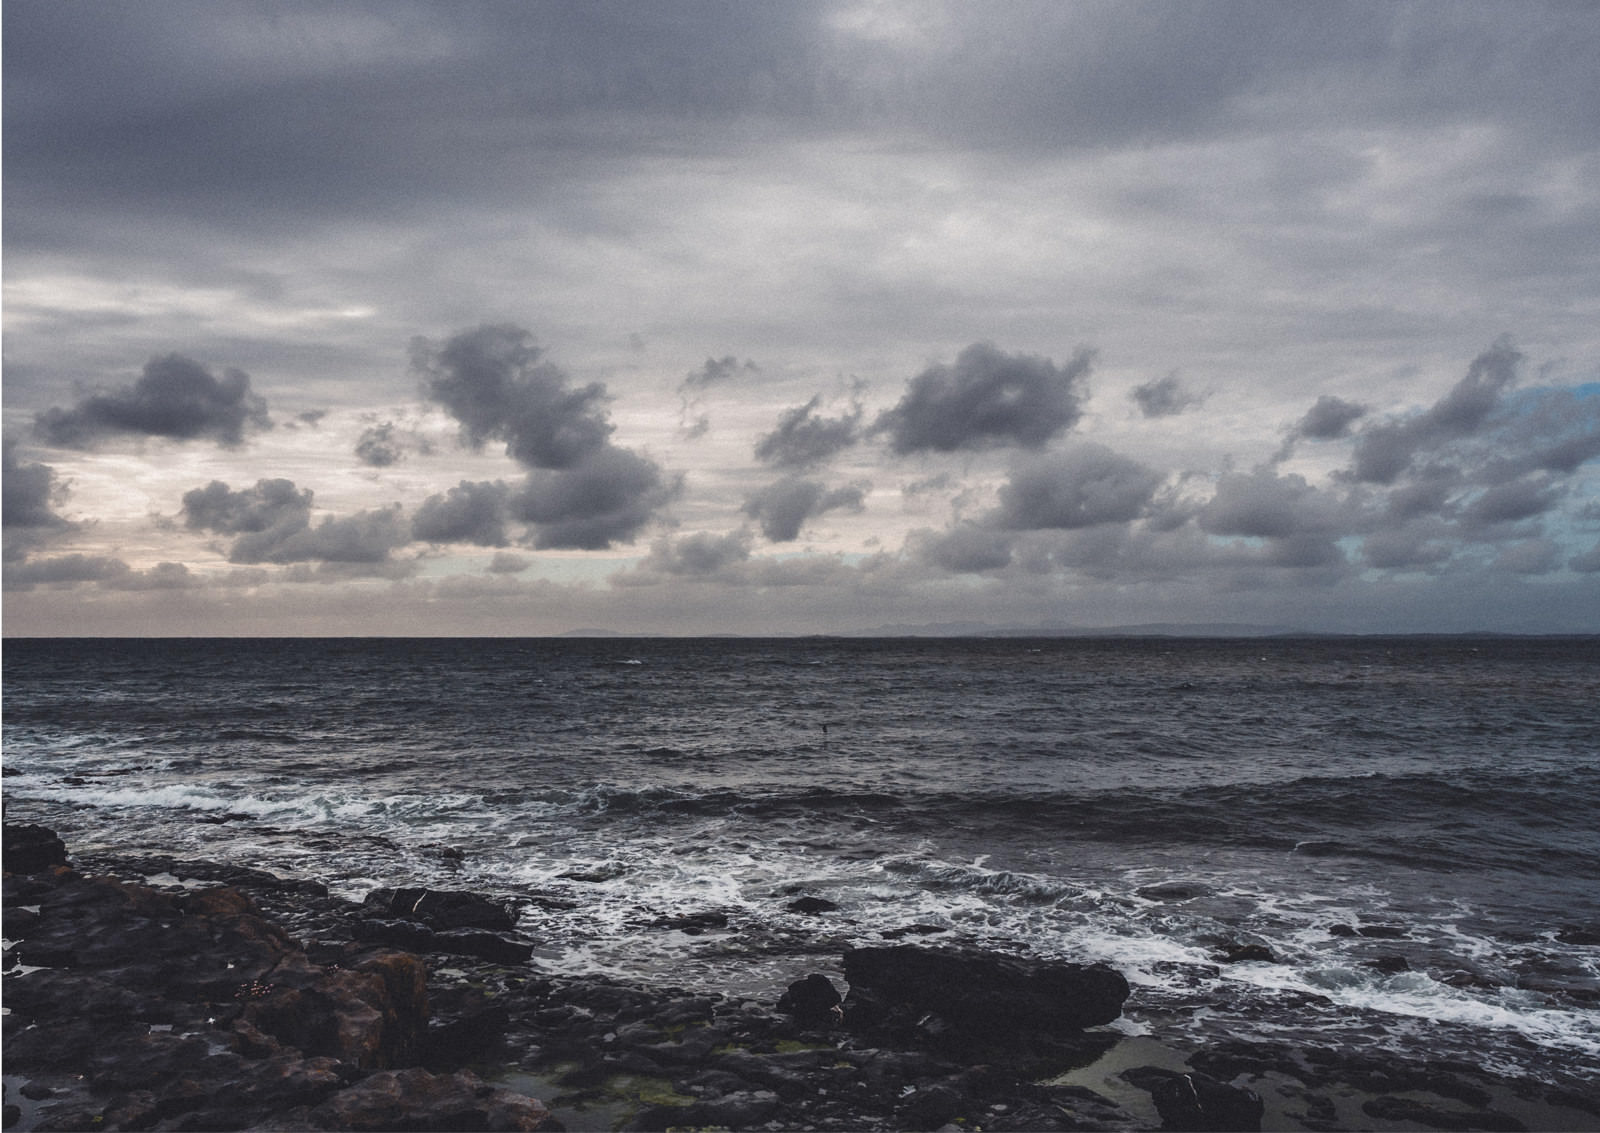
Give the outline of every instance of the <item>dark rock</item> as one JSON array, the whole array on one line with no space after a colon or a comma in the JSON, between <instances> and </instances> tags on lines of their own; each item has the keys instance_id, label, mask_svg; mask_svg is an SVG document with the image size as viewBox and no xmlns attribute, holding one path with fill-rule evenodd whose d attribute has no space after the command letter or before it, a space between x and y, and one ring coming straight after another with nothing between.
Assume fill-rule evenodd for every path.
<instances>
[{"instance_id":1,"label":"dark rock","mask_svg":"<svg viewBox=\"0 0 1600 1133\"><path fill-rule=\"evenodd\" d=\"M548 1110L534 1099L489 1086L467 1070L450 1075L435 1075L421 1069L379 1072L338 1093L309 1112L314 1128L359 1131L420 1131L457 1130L534 1131L547 1126Z\"/></svg>"},{"instance_id":2,"label":"dark rock","mask_svg":"<svg viewBox=\"0 0 1600 1133\"><path fill-rule=\"evenodd\" d=\"M1267 946L1257 943L1229 941L1220 945L1213 958L1223 963L1260 962L1275 963L1277 958Z\"/></svg>"},{"instance_id":3,"label":"dark rock","mask_svg":"<svg viewBox=\"0 0 1600 1133\"><path fill-rule=\"evenodd\" d=\"M1367 962L1366 966L1375 970L1386 973L1397 973L1411 971L1411 965L1405 956L1399 955L1390 955L1376 958Z\"/></svg>"},{"instance_id":4,"label":"dark rock","mask_svg":"<svg viewBox=\"0 0 1600 1133\"><path fill-rule=\"evenodd\" d=\"M5 823L0 834L3 838L3 862L5 871L20 874L34 874L59 865L66 865L68 860L65 845L55 832L41 825Z\"/></svg>"},{"instance_id":5,"label":"dark rock","mask_svg":"<svg viewBox=\"0 0 1600 1133\"><path fill-rule=\"evenodd\" d=\"M840 907L834 902L814 896L806 896L798 899L785 906L787 911L802 914L814 914L835 911Z\"/></svg>"},{"instance_id":6,"label":"dark rock","mask_svg":"<svg viewBox=\"0 0 1600 1133\"><path fill-rule=\"evenodd\" d=\"M822 1027L842 1022L841 997L834 985L821 973L812 973L801 980L791 983L777 1004L777 1010L792 1017L804 1027Z\"/></svg>"},{"instance_id":7,"label":"dark rock","mask_svg":"<svg viewBox=\"0 0 1600 1133\"><path fill-rule=\"evenodd\" d=\"M1148 900L1159 901L1184 901L1204 896L1209 896L1213 891L1211 887L1201 882L1180 881L1171 881L1141 887L1135 891L1137 896Z\"/></svg>"},{"instance_id":8,"label":"dark rock","mask_svg":"<svg viewBox=\"0 0 1600 1133\"><path fill-rule=\"evenodd\" d=\"M879 934L883 939L890 940L902 939L908 936L914 936L931 935L950 931L943 927L926 924L916 923L911 925L884 931Z\"/></svg>"},{"instance_id":9,"label":"dark rock","mask_svg":"<svg viewBox=\"0 0 1600 1133\"><path fill-rule=\"evenodd\" d=\"M356 939L415 951L436 952L476 957L498 963L517 964L527 961L532 956L533 946L526 942L509 939L492 932L462 929L436 931L409 920L369 920L356 922L351 929Z\"/></svg>"},{"instance_id":10,"label":"dark rock","mask_svg":"<svg viewBox=\"0 0 1600 1133\"><path fill-rule=\"evenodd\" d=\"M1018 958L973 950L946 950L902 945L885 947L849 949L844 954L844 974L851 987L844 1007L849 1024L868 1027L918 1025L928 1014L946 1021L964 1041L1010 1043L1031 1033L1062 1034L1115 1021L1130 991L1126 979L1112 968Z\"/></svg>"},{"instance_id":11,"label":"dark rock","mask_svg":"<svg viewBox=\"0 0 1600 1133\"><path fill-rule=\"evenodd\" d=\"M1489 1109L1470 1111L1453 1110L1431 1105L1415 1099L1391 1096L1381 1096L1363 1102L1362 1111L1379 1120L1408 1122L1442 1130L1473 1130L1502 1131L1506 1133L1522 1133L1527 1126L1512 1116Z\"/></svg>"},{"instance_id":12,"label":"dark rock","mask_svg":"<svg viewBox=\"0 0 1600 1133\"><path fill-rule=\"evenodd\" d=\"M936 1130L949 1123L969 1107L971 1100L965 1093L946 1083L936 1083L928 1087L916 1089L901 1106L898 1114L901 1128L908 1130Z\"/></svg>"},{"instance_id":13,"label":"dark rock","mask_svg":"<svg viewBox=\"0 0 1600 1133\"><path fill-rule=\"evenodd\" d=\"M379 888L368 893L363 904L383 915L420 921L438 930L470 929L485 929L493 931L511 931L515 926L515 919L506 902L465 891L434 890L423 888Z\"/></svg>"},{"instance_id":14,"label":"dark rock","mask_svg":"<svg viewBox=\"0 0 1600 1133\"><path fill-rule=\"evenodd\" d=\"M1168 1076L1148 1087L1165 1129L1201 1133L1205 1131L1254 1131L1260 1129L1264 1108L1261 1098L1252 1091L1227 1084L1199 1072Z\"/></svg>"},{"instance_id":15,"label":"dark rock","mask_svg":"<svg viewBox=\"0 0 1600 1133\"><path fill-rule=\"evenodd\" d=\"M1560 928L1555 934L1558 941L1565 944L1583 946L1600 946L1600 926L1593 925L1587 926L1568 925Z\"/></svg>"},{"instance_id":16,"label":"dark rock","mask_svg":"<svg viewBox=\"0 0 1600 1133\"><path fill-rule=\"evenodd\" d=\"M656 928L675 929L689 935L698 935L708 929L719 929L726 928L729 922L729 916L724 912L712 910L703 912L660 917L650 923L649 927Z\"/></svg>"}]
</instances>

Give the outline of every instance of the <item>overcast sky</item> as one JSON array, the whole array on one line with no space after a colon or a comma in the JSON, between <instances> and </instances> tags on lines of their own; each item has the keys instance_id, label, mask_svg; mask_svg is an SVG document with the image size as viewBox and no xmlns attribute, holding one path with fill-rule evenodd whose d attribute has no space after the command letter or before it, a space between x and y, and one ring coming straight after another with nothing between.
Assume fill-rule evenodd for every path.
<instances>
[{"instance_id":1,"label":"overcast sky","mask_svg":"<svg viewBox=\"0 0 1600 1133\"><path fill-rule=\"evenodd\" d=\"M825 632L955 622L1044 626L1239 622L1335 631L1600 631L1600 6L1589 3L717 3L222 2L4 0L4 629L7 634L546 634L585 626L640 633Z\"/></svg>"}]
</instances>

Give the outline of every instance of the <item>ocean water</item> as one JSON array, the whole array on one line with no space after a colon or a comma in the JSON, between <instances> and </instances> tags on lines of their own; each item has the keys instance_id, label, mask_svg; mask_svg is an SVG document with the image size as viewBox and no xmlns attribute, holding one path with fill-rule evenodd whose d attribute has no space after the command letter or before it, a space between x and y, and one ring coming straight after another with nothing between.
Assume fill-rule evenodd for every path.
<instances>
[{"instance_id":1,"label":"ocean water","mask_svg":"<svg viewBox=\"0 0 1600 1133\"><path fill-rule=\"evenodd\" d=\"M7 819L52 825L74 850L204 857L317 879L355 900L377 885L416 884L520 895L539 967L774 998L788 981L812 970L835 972L841 947L893 939L969 944L1118 966L1135 986L1121 1029L1194 1045L1230 1038L1462 1059L1551 1081L1584 1082L1600 1062L1600 646L1595 638L1129 639L816 639L717 639L10 641L4 645L4 802ZM786 909L801 895L837 906L811 915ZM1219 960L1243 945L1260 945L1271 959Z\"/></svg>"}]
</instances>

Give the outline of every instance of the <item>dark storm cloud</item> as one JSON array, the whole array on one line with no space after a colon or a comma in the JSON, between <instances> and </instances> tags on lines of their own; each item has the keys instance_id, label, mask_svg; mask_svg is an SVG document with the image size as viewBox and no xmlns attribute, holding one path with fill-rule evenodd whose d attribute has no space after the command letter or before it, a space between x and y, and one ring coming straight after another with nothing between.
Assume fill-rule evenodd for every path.
<instances>
[{"instance_id":1,"label":"dark storm cloud","mask_svg":"<svg viewBox=\"0 0 1600 1133\"><path fill-rule=\"evenodd\" d=\"M569 166L674 125L706 151L728 147L734 127L756 121L769 131L891 127L993 148L1050 149L1205 136L1256 124L1262 102L1293 105L1296 123L1410 123L1452 113L1535 141L1546 135L1593 140L1600 112L1595 30L1585 5L1288 5L1260 0L1147 8L1111 3L928 6L918 39L852 34L835 4L431 4L245 5L208 2L89 6L16 0L8 4L4 45L8 198L60 208L125 206L258 224L283 222L285 214L367 215L400 208L560 191L539 151L557 141Z\"/></svg>"},{"instance_id":2,"label":"dark storm cloud","mask_svg":"<svg viewBox=\"0 0 1600 1133\"><path fill-rule=\"evenodd\" d=\"M745 513L759 522L764 536L771 542L787 542L796 540L806 522L829 511L841 509L860 511L864 506L865 493L861 486L849 485L830 491L822 483L797 477L788 477L757 491L748 498L743 509Z\"/></svg>"},{"instance_id":3,"label":"dark storm cloud","mask_svg":"<svg viewBox=\"0 0 1600 1133\"><path fill-rule=\"evenodd\" d=\"M388 467L400 461L403 456L403 449L396 439L395 428L391 421L366 428L355 446L355 455L364 463L373 467Z\"/></svg>"},{"instance_id":4,"label":"dark storm cloud","mask_svg":"<svg viewBox=\"0 0 1600 1133\"><path fill-rule=\"evenodd\" d=\"M273 528L257 533L241 535L229 550L229 562L245 564L273 563L278 564L305 563L376 564L388 562L391 551L409 542L410 537L396 507L362 511L347 517L327 517L314 526L309 525L290 531Z\"/></svg>"},{"instance_id":5,"label":"dark storm cloud","mask_svg":"<svg viewBox=\"0 0 1600 1133\"><path fill-rule=\"evenodd\" d=\"M1532 477L1493 486L1485 490L1464 509L1463 518L1469 527L1480 529L1527 520L1546 513L1555 507L1561 496L1560 490L1545 477Z\"/></svg>"},{"instance_id":6,"label":"dark storm cloud","mask_svg":"<svg viewBox=\"0 0 1600 1133\"><path fill-rule=\"evenodd\" d=\"M1081 444L1061 453L1038 458L1015 469L999 493L1000 505L994 522L1008 530L1071 529L1106 523L1127 523L1142 515L1164 478L1162 474L1098 444Z\"/></svg>"},{"instance_id":7,"label":"dark storm cloud","mask_svg":"<svg viewBox=\"0 0 1600 1133\"><path fill-rule=\"evenodd\" d=\"M1177 415L1204 402L1205 396L1188 391L1176 374L1170 374L1162 378L1152 380L1135 387L1130 393L1130 398L1136 403L1145 418L1157 418Z\"/></svg>"},{"instance_id":8,"label":"dark storm cloud","mask_svg":"<svg viewBox=\"0 0 1600 1133\"><path fill-rule=\"evenodd\" d=\"M780 414L776 429L759 440L753 452L757 459L777 467L801 470L821 464L837 453L853 445L859 440L862 411L859 406L846 415L833 418L823 418L815 412L821 401L820 393L803 405L786 410Z\"/></svg>"},{"instance_id":9,"label":"dark storm cloud","mask_svg":"<svg viewBox=\"0 0 1600 1133\"><path fill-rule=\"evenodd\" d=\"M962 351L953 365L936 364L912 379L901 402L878 417L873 430L887 432L894 452L974 450L1010 446L1039 448L1078 422L1094 352L1083 348L1062 368L1043 356L1005 353L989 343L975 343Z\"/></svg>"},{"instance_id":10,"label":"dark storm cloud","mask_svg":"<svg viewBox=\"0 0 1600 1133\"><path fill-rule=\"evenodd\" d=\"M228 552L229 561L237 564L327 562L368 564L386 561L391 550L411 541L396 508L365 511L343 518L326 517L314 527L310 522L311 490L297 490L290 480L260 480L255 486L235 491L219 480L183 495L183 514L187 527L237 537Z\"/></svg>"},{"instance_id":11,"label":"dark storm cloud","mask_svg":"<svg viewBox=\"0 0 1600 1133\"><path fill-rule=\"evenodd\" d=\"M526 467L536 469L569 469L606 444L613 428L605 416L606 389L597 382L574 388L563 370L542 359L544 353L527 330L511 325L486 325L454 335L438 347L419 337L412 344L412 365L423 378L425 393L460 422L462 439L476 450L492 439L505 441L507 453Z\"/></svg>"},{"instance_id":12,"label":"dark storm cloud","mask_svg":"<svg viewBox=\"0 0 1600 1133\"><path fill-rule=\"evenodd\" d=\"M533 564L531 559L513 553L500 551L495 553L486 569L489 573L506 575L526 572Z\"/></svg>"},{"instance_id":13,"label":"dark storm cloud","mask_svg":"<svg viewBox=\"0 0 1600 1133\"><path fill-rule=\"evenodd\" d=\"M608 445L592 452L576 467L559 471L534 470L507 502L512 517L537 526L532 543L540 549L605 549L617 542L631 542L655 514L682 490L682 478L664 478L658 465L630 451Z\"/></svg>"},{"instance_id":14,"label":"dark storm cloud","mask_svg":"<svg viewBox=\"0 0 1600 1133\"><path fill-rule=\"evenodd\" d=\"M1471 362L1467 375L1430 408L1416 415L1367 426L1358 435L1351 475L1357 481L1387 485L1395 482L1412 467L1414 460L1448 443L1482 432L1500 401L1501 394L1515 382L1517 366L1524 356L1503 338Z\"/></svg>"},{"instance_id":15,"label":"dark storm cloud","mask_svg":"<svg viewBox=\"0 0 1600 1133\"><path fill-rule=\"evenodd\" d=\"M227 369L219 379L197 362L177 353L151 359L134 385L82 398L73 408L51 408L36 415L35 432L49 444L81 449L109 436L122 435L163 437L181 440L209 438L228 448L242 444L246 431L271 427L264 399L251 393L249 376L237 369Z\"/></svg>"},{"instance_id":16,"label":"dark storm cloud","mask_svg":"<svg viewBox=\"0 0 1600 1133\"><path fill-rule=\"evenodd\" d=\"M508 488L504 482L463 482L446 493L430 496L417 510L412 522L412 533L417 540L435 543L466 543L501 548L508 543L506 532Z\"/></svg>"},{"instance_id":17,"label":"dark storm cloud","mask_svg":"<svg viewBox=\"0 0 1600 1133\"><path fill-rule=\"evenodd\" d=\"M1323 395L1295 425L1292 430L1293 436L1316 440L1331 440L1347 436L1351 425L1368 412L1368 407L1330 395Z\"/></svg>"},{"instance_id":18,"label":"dark storm cloud","mask_svg":"<svg viewBox=\"0 0 1600 1133\"><path fill-rule=\"evenodd\" d=\"M291 480L281 479L261 479L253 487L235 491L222 481L212 481L205 487L189 491L183 496L182 513L187 527L227 535L263 532L274 529L285 531L298 530L308 524L313 495L310 489L297 490Z\"/></svg>"},{"instance_id":19,"label":"dark storm cloud","mask_svg":"<svg viewBox=\"0 0 1600 1133\"><path fill-rule=\"evenodd\" d=\"M17 459L15 443L7 437L3 442L3 467L0 471L0 494L4 495L0 507L0 522L7 528L58 529L68 527L70 523L54 511L52 507L65 501L66 489L51 466L36 462L23 464Z\"/></svg>"},{"instance_id":20,"label":"dark storm cloud","mask_svg":"<svg viewBox=\"0 0 1600 1133\"><path fill-rule=\"evenodd\" d=\"M1219 478L1213 498L1198 512L1198 523L1205 532L1216 535L1282 539L1305 534L1323 534L1341 530L1348 520L1344 512L1344 501L1332 494L1314 487L1298 474L1279 475L1268 467L1248 473L1228 473Z\"/></svg>"},{"instance_id":21,"label":"dark storm cloud","mask_svg":"<svg viewBox=\"0 0 1600 1133\"><path fill-rule=\"evenodd\" d=\"M459 333L437 347L422 338L412 343L413 366L423 378L426 392L460 422L463 440L475 449L492 439L505 441L507 453L530 470L526 481L507 501L511 517L536 526L532 542L539 548L604 549L615 543L631 541L682 488L682 477L667 477L655 462L609 442L612 427L604 412L606 389L597 382L575 388L562 370L542 359L543 353L526 330L512 325L490 325Z\"/></svg>"},{"instance_id":22,"label":"dark storm cloud","mask_svg":"<svg viewBox=\"0 0 1600 1133\"><path fill-rule=\"evenodd\" d=\"M940 533L920 532L913 536L909 543L917 559L941 570L953 573L976 573L1008 567L1012 561L1014 536L981 524L962 523Z\"/></svg>"}]
</instances>

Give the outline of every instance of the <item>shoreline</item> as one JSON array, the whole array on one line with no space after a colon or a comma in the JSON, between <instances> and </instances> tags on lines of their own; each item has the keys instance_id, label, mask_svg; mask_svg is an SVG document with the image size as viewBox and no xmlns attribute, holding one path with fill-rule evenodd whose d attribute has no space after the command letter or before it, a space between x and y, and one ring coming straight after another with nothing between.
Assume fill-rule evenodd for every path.
<instances>
[{"instance_id":1,"label":"shoreline","mask_svg":"<svg viewBox=\"0 0 1600 1133\"><path fill-rule=\"evenodd\" d=\"M843 957L859 979L845 987L815 975L765 999L740 999L604 978L545 974L495 896L432 890L382 890L360 905L327 895L325 886L212 862L100 855L72 869L62 844L43 828L6 826L5 1129L662 1129L685 1126L783 1130L1252 1128L1295 1130L1600 1129L1600 1088L1581 1094L1459 1063L1433 1064L1238 1042L1191 1050L1164 1040L1159 1021L1118 1000L1112 1013L1067 1020L1029 1008L1051 986L1063 1005L1089 994L1068 965L1015 966L978 953L943 984L937 968L910 982L866 969L867 956ZM906 943L893 964L944 963L952 950ZM950 990L969 980L991 980L966 999ZM1015 993L999 1023L992 1005Z\"/></svg>"}]
</instances>

